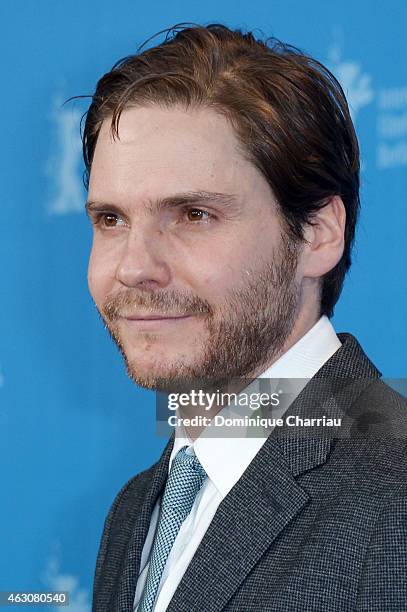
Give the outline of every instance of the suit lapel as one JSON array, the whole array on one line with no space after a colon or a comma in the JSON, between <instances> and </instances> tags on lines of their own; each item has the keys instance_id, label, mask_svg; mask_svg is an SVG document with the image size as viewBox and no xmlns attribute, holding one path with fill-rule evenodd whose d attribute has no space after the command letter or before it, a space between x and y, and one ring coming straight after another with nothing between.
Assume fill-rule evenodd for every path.
<instances>
[{"instance_id":1,"label":"suit lapel","mask_svg":"<svg viewBox=\"0 0 407 612\"><path fill-rule=\"evenodd\" d=\"M334 441L325 427L318 437L303 434L300 427L275 428L242 476L220 505L193 558L176 590L166 612L181 612L200 609L210 612L220 612L254 566L277 537L310 501L307 492L297 483L296 476L325 463ZM303 417L324 414L333 418L344 415L363 387L381 374L365 355L355 338L349 334L339 334L342 345L306 386L290 407L287 413ZM362 385L348 384L356 378Z\"/></svg>"},{"instance_id":2,"label":"suit lapel","mask_svg":"<svg viewBox=\"0 0 407 612\"><path fill-rule=\"evenodd\" d=\"M220 505L169 605L167 612L183 612L189 610L204 610L210 612L221 610L261 556L280 533L304 506L308 501L308 495L298 486L285 461L277 441L273 440L258 453L243 475Z\"/></svg>"}]
</instances>

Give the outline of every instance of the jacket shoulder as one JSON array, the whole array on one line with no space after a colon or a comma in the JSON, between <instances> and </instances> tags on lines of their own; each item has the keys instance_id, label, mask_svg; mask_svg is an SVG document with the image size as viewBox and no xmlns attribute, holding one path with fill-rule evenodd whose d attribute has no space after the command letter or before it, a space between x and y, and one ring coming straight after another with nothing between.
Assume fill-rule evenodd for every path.
<instances>
[{"instance_id":1,"label":"jacket shoulder","mask_svg":"<svg viewBox=\"0 0 407 612\"><path fill-rule=\"evenodd\" d=\"M150 481L155 468L158 462L155 462L154 464L132 477L124 484L116 495L111 505L104 523L104 528L103 532L110 529L110 527L117 515L120 514L121 510L137 492L143 490Z\"/></svg>"},{"instance_id":2,"label":"jacket shoulder","mask_svg":"<svg viewBox=\"0 0 407 612\"><path fill-rule=\"evenodd\" d=\"M93 609L96 610L100 603L99 600L102 596L110 576L107 575L108 558L113 554L109 551L115 550L114 557L118 550L124 550L127 544L128 538L128 529L126 528L131 522L129 519L129 513L130 509L138 507L141 502L144 498L150 485L154 470L157 464L157 462L150 467L142 471L131 478L125 483L116 495L105 519L95 567L93 589Z\"/></svg>"}]
</instances>

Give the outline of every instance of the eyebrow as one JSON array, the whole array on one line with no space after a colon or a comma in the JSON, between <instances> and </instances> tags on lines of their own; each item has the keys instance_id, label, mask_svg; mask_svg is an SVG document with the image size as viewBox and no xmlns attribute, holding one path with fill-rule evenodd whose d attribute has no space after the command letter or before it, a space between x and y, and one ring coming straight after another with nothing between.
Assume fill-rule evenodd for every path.
<instances>
[{"instance_id":1,"label":"eyebrow","mask_svg":"<svg viewBox=\"0 0 407 612\"><path fill-rule=\"evenodd\" d=\"M161 198L154 200L150 200L145 203L145 210L151 214L155 214L165 209L169 209L184 205L205 202L215 203L221 206L225 211L230 210L235 208L237 199L237 195L217 192L203 191L188 191ZM109 211L118 213L122 212L117 205L96 201L86 201L85 208L88 215L94 211Z\"/></svg>"}]
</instances>

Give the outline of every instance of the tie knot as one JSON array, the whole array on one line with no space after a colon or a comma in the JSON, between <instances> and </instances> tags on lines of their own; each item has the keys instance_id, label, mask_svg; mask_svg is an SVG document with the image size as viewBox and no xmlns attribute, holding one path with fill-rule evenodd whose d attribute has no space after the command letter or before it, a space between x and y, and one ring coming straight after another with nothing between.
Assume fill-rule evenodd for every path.
<instances>
[{"instance_id":1,"label":"tie knot","mask_svg":"<svg viewBox=\"0 0 407 612\"><path fill-rule=\"evenodd\" d=\"M166 485L162 501L163 508L176 508L187 515L190 511L196 496L203 482L207 475L195 454L188 454L186 445L179 450L172 463L168 479Z\"/></svg>"},{"instance_id":2,"label":"tie knot","mask_svg":"<svg viewBox=\"0 0 407 612\"><path fill-rule=\"evenodd\" d=\"M187 446L183 446L178 452L174 459L172 468L176 466L180 466L182 470L185 470L185 472L191 471L191 473L197 472L198 473L205 477L206 473L204 469L200 463L193 450L191 454L187 452Z\"/></svg>"}]
</instances>

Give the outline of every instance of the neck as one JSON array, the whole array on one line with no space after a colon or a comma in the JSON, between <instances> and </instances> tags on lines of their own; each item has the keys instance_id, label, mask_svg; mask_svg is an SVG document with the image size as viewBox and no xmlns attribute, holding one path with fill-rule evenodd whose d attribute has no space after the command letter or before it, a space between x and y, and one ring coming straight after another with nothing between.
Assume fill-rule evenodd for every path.
<instances>
[{"instance_id":1,"label":"neck","mask_svg":"<svg viewBox=\"0 0 407 612\"><path fill-rule=\"evenodd\" d=\"M255 370L248 374L243 379L233 380L227 386L221 389L214 389L205 396L206 398L215 397L215 392L220 390L220 394L225 393L239 393L247 384L247 379L255 379L272 365L295 344L316 324L320 317L319 310L313 309L301 308L290 333L287 337L281 349L272 358L265 361L258 365ZM190 406L184 406L179 411L179 416L186 418L190 418L198 414L204 414L206 418L211 419L222 409L223 404L208 400L209 403L200 404L199 408ZM205 426L201 424L185 427L186 432L193 441L200 435Z\"/></svg>"},{"instance_id":2,"label":"neck","mask_svg":"<svg viewBox=\"0 0 407 612\"><path fill-rule=\"evenodd\" d=\"M270 367L284 354L306 334L318 321L320 317L319 311L313 310L309 311L305 308L300 311L291 331L280 350L270 359L261 364L250 374L249 378L256 378L263 372Z\"/></svg>"}]
</instances>

